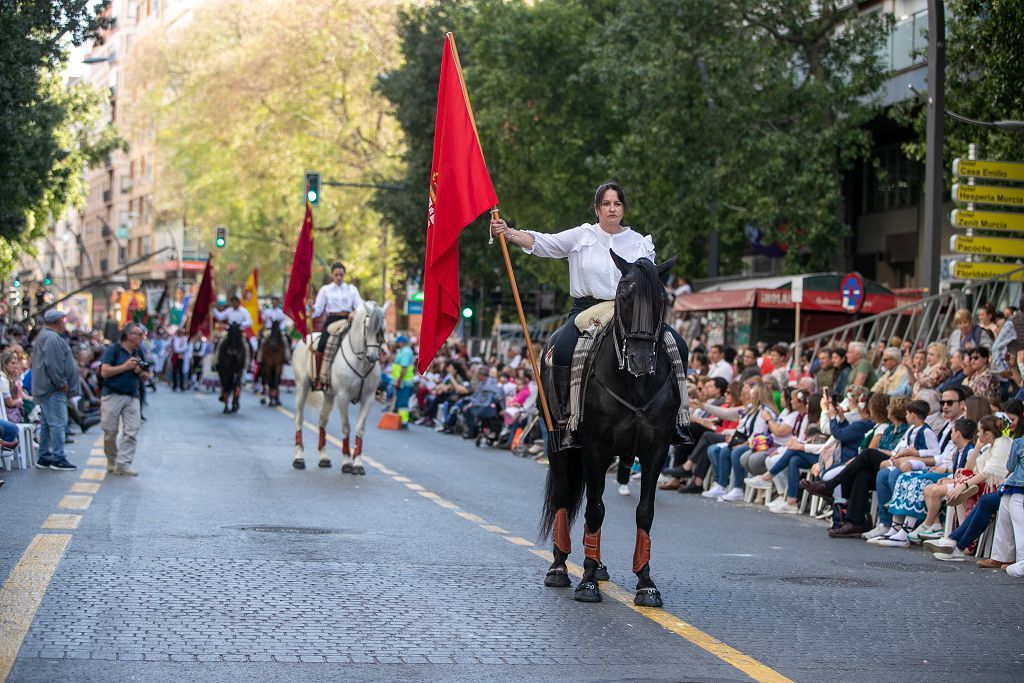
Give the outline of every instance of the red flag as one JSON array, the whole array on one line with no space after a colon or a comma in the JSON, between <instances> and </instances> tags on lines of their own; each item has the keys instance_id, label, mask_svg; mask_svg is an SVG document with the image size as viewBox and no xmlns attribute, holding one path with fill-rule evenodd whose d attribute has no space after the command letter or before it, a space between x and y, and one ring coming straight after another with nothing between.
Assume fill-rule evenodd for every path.
<instances>
[{"instance_id":1,"label":"red flag","mask_svg":"<svg viewBox=\"0 0 1024 683\"><path fill-rule=\"evenodd\" d=\"M206 263L201 281L195 299L193 303L188 326L188 337L191 338L197 334L210 335L209 319L211 308L215 300L212 266L212 254L210 254Z\"/></svg>"},{"instance_id":2,"label":"red flag","mask_svg":"<svg viewBox=\"0 0 1024 683\"><path fill-rule=\"evenodd\" d=\"M424 299L418 368L422 374L459 320L460 306L458 263L458 236L465 226L489 209L497 205L497 200L480 145L452 34L448 33L445 40L440 74L432 165L430 179L426 256L424 271Z\"/></svg>"},{"instance_id":3,"label":"red flag","mask_svg":"<svg viewBox=\"0 0 1024 683\"><path fill-rule=\"evenodd\" d=\"M311 206L307 201L304 220L294 254L288 286L283 305L283 312L294 321L295 328L303 337L309 333L310 327L307 319L306 302L311 275L313 252L313 219Z\"/></svg>"}]
</instances>

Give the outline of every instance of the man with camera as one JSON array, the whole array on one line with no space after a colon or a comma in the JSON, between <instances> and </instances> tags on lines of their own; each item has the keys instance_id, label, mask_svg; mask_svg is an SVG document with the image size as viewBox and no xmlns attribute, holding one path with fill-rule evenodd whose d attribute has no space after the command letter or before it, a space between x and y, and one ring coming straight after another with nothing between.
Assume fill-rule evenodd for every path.
<instances>
[{"instance_id":1,"label":"man with camera","mask_svg":"<svg viewBox=\"0 0 1024 683\"><path fill-rule=\"evenodd\" d=\"M141 427L141 385L150 378L149 365L139 348L147 332L139 323L129 322L122 329L120 342L107 348L101 360L100 374L103 379L101 411L101 427L104 433L104 449L107 460L107 471L120 476L137 476L138 472L130 467L134 458L138 433ZM121 439L118 445L119 422L121 431Z\"/></svg>"}]
</instances>

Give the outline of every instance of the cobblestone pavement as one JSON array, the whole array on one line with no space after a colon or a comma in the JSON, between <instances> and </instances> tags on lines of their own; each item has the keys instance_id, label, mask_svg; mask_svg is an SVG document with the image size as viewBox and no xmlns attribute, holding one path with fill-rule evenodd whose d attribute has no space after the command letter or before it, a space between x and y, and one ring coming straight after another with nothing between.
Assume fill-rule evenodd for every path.
<instances>
[{"instance_id":1,"label":"cobblestone pavement","mask_svg":"<svg viewBox=\"0 0 1024 683\"><path fill-rule=\"evenodd\" d=\"M83 515L21 646L10 681L220 680L701 681L751 680L746 673L613 599L593 606L573 602L571 590L542 587L545 563L534 546L544 467L422 428L390 433L368 427L366 452L376 463L364 478L339 474L337 448L330 446L335 467L320 470L310 450L307 471L293 470L291 418L245 396L240 414L223 416L213 396L161 392L151 398L137 459L138 479L105 478ZM761 509L662 492L654 525L652 568L668 612L793 680L962 680L968 674L988 680L1022 680L1024 647L1016 606L1024 584L974 566L941 564L917 550L879 549L860 542L827 540L820 522L768 514ZM19 522L0 531L0 570L8 573L77 475L34 471L11 473L0 500ZM634 496L620 498L609 485L603 552L614 582L630 592ZM75 443L81 465L95 436ZM572 532L579 562L581 530Z\"/></svg>"}]
</instances>

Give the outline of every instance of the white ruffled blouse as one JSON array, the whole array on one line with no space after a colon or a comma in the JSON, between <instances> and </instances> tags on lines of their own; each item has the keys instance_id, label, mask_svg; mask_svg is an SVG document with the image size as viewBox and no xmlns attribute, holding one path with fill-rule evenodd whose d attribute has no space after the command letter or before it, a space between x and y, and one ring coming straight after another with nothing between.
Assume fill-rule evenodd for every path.
<instances>
[{"instance_id":1,"label":"white ruffled blouse","mask_svg":"<svg viewBox=\"0 0 1024 683\"><path fill-rule=\"evenodd\" d=\"M621 274L610 256L609 249L631 263L643 257L655 261L655 249L651 235L641 235L628 227L614 235L606 232L597 224L585 224L554 234L526 231L535 238L532 248L522 248L525 253L548 258L568 258L570 278L570 295L575 298L590 297L602 300L613 300Z\"/></svg>"}]
</instances>

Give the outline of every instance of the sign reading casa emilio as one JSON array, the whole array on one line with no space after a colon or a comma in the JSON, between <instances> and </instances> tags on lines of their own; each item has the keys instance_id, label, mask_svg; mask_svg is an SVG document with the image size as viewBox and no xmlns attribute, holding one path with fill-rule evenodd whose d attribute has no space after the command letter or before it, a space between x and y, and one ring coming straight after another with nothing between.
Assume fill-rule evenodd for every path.
<instances>
[{"instance_id":1,"label":"sign reading casa emilio","mask_svg":"<svg viewBox=\"0 0 1024 683\"><path fill-rule=\"evenodd\" d=\"M958 176L967 177L976 177L1001 180L1016 181L1024 181L1024 163L1017 162L972 160L958 158L953 161L953 173Z\"/></svg>"}]
</instances>

